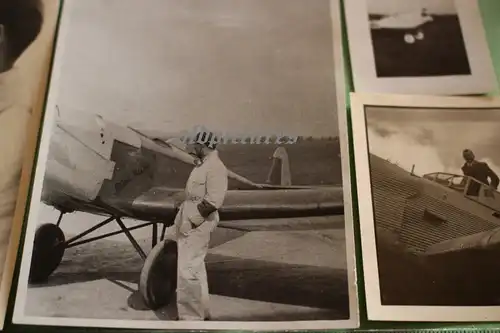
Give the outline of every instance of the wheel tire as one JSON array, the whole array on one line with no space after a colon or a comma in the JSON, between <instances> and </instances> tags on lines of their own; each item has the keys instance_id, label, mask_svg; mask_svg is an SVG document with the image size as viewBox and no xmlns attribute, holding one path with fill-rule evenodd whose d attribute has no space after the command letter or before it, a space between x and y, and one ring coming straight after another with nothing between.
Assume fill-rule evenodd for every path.
<instances>
[{"instance_id":1,"label":"wheel tire","mask_svg":"<svg viewBox=\"0 0 500 333\"><path fill-rule=\"evenodd\" d=\"M405 42L409 44L413 44L415 42L415 38L414 36L410 34L406 34L404 37Z\"/></svg>"},{"instance_id":2,"label":"wheel tire","mask_svg":"<svg viewBox=\"0 0 500 333\"><path fill-rule=\"evenodd\" d=\"M45 282L62 261L65 249L65 237L63 232L56 224L41 224L36 231L34 241L29 278L29 283L38 283Z\"/></svg>"},{"instance_id":3,"label":"wheel tire","mask_svg":"<svg viewBox=\"0 0 500 333\"><path fill-rule=\"evenodd\" d=\"M423 32L422 31L418 31L416 35L415 36L416 39L419 40L423 40L425 36Z\"/></svg>"},{"instance_id":4,"label":"wheel tire","mask_svg":"<svg viewBox=\"0 0 500 333\"><path fill-rule=\"evenodd\" d=\"M141 271L139 283L139 290L143 299L145 304L152 310L156 310L168 304L172 298L177 288L177 242L170 240L165 240L154 247L148 255Z\"/></svg>"}]
</instances>

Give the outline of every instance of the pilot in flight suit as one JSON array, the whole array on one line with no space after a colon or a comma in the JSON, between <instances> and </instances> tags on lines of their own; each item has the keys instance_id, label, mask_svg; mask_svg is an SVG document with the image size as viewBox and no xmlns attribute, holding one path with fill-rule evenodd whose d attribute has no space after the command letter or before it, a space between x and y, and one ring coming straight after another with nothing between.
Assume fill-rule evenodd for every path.
<instances>
[{"instance_id":1,"label":"pilot in flight suit","mask_svg":"<svg viewBox=\"0 0 500 333\"><path fill-rule=\"evenodd\" d=\"M23 77L23 66L17 63L19 59L40 33L42 22L42 15L39 1L27 0L0 0L0 133L3 143L0 149L0 263L0 273L1 275L6 252L5 248L8 244L11 226L19 185L27 126L31 115L31 88L29 83L41 78L31 77Z\"/></svg>"},{"instance_id":2,"label":"pilot in flight suit","mask_svg":"<svg viewBox=\"0 0 500 333\"><path fill-rule=\"evenodd\" d=\"M207 253L211 233L216 228L219 221L218 209L222 206L228 187L228 173L215 148L215 136L211 133L198 133L192 148L199 161L192 171L187 181L185 191L186 197L179 209L173 225L167 229L166 238L176 240L178 249L177 302L178 315L180 320L210 320L209 303L209 295L206 269L204 260Z\"/></svg>"}]
</instances>

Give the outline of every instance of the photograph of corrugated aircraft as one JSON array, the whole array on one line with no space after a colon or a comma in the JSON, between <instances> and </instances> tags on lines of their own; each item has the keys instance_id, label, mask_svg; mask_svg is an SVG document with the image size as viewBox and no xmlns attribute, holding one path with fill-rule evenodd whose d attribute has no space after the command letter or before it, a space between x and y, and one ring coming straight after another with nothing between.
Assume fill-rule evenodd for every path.
<instances>
[{"instance_id":1,"label":"photograph of corrugated aircraft","mask_svg":"<svg viewBox=\"0 0 500 333\"><path fill-rule=\"evenodd\" d=\"M500 169L499 139L500 117L500 101L493 99L391 95L353 95L353 113L354 133L358 190L360 206L360 219L369 317L380 320L391 318L399 320L433 321L440 320L449 321L496 320L500 303L500 277L496 272L496 259L500 252L500 194L498 190Z\"/></svg>"}]
</instances>

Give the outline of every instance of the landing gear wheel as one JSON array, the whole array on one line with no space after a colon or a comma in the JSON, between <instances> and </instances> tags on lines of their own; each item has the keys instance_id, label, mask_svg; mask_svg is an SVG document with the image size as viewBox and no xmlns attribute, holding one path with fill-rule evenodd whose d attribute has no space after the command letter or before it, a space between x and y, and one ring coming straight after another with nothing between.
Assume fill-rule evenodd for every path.
<instances>
[{"instance_id":1,"label":"landing gear wheel","mask_svg":"<svg viewBox=\"0 0 500 333\"><path fill-rule=\"evenodd\" d=\"M409 34L405 34L404 38L405 42L409 44L413 44L415 41L415 37L413 35Z\"/></svg>"},{"instance_id":2,"label":"landing gear wheel","mask_svg":"<svg viewBox=\"0 0 500 333\"><path fill-rule=\"evenodd\" d=\"M177 283L177 242L170 240L165 240L154 247L148 255L141 271L139 283L139 290L146 305L152 310L156 310L168 304L176 291Z\"/></svg>"},{"instance_id":3,"label":"landing gear wheel","mask_svg":"<svg viewBox=\"0 0 500 333\"><path fill-rule=\"evenodd\" d=\"M415 36L416 39L419 40L423 40L424 38L425 37L423 32L422 31L418 31L416 35Z\"/></svg>"},{"instance_id":4,"label":"landing gear wheel","mask_svg":"<svg viewBox=\"0 0 500 333\"><path fill-rule=\"evenodd\" d=\"M36 231L34 241L29 279L29 283L38 283L45 282L55 269L58 267L62 260L65 249L64 243L65 241L65 237L63 232L56 224L46 224L40 225Z\"/></svg>"}]
</instances>

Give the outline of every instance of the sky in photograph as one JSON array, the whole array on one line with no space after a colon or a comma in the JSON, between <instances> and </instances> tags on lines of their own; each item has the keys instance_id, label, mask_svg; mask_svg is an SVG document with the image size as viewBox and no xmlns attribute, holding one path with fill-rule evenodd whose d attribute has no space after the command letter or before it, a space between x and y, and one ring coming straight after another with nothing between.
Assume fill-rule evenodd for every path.
<instances>
[{"instance_id":1,"label":"sky in photograph","mask_svg":"<svg viewBox=\"0 0 500 333\"><path fill-rule=\"evenodd\" d=\"M216 131L230 130L239 133L250 133L326 136L338 135L337 127L330 0L84 0L73 0L65 2L66 30L59 32L64 40L57 103L62 114L72 121L77 121L85 114L98 114L120 124L133 126L144 131L171 133L201 125Z\"/></svg>"},{"instance_id":2,"label":"sky in photograph","mask_svg":"<svg viewBox=\"0 0 500 333\"><path fill-rule=\"evenodd\" d=\"M436 14L456 14L456 10L454 0L367 0L368 6L368 12L371 14L390 15L415 10L419 11L423 8L427 9L429 13Z\"/></svg>"},{"instance_id":3,"label":"sky in photograph","mask_svg":"<svg viewBox=\"0 0 500 333\"><path fill-rule=\"evenodd\" d=\"M462 151L466 149L472 149L477 159L486 162L500 175L500 109L464 110L435 110L385 108L368 108L366 114L367 118L369 146L370 152L397 164L409 171L415 164L415 173L419 175L432 172L446 172L462 174L460 169L463 164Z\"/></svg>"}]
</instances>

